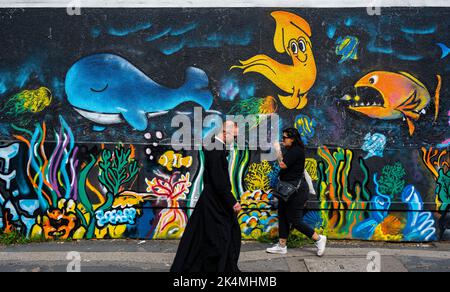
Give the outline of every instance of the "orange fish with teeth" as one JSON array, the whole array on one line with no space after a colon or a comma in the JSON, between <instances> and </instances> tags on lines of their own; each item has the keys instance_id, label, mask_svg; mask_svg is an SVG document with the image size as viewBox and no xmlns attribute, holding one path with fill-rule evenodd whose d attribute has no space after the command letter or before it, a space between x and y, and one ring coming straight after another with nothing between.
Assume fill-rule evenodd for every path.
<instances>
[{"instance_id":1,"label":"orange fish with teeth","mask_svg":"<svg viewBox=\"0 0 450 292\"><path fill-rule=\"evenodd\" d=\"M362 113L372 118L387 120L403 118L408 123L409 133L412 137L415 129L414 122L418 120L422 114L426 114L426 109L430 103L431 99L431 95L424 84L412 75L405 72L399 72L399 73L383 71L376 71L368 74L363 77L355 84L356 96L353 98L347 94L342 100L352 102L352 105L348 108L354 111ZM436 121L438 115L439 103L439 97L441 85L441 76L437 75L438 82L434 98L435 102L435 115L434 120Z\"/></svg>"},{"instance_id":2,"label":"orange fish with teeth","mask_svg":"<svg viewBox=\"0 0 450 292\"><path fill-rule=\"evenodd\" d=\"M233 66L229 70L236 68L242 69L244 74L251 72L262 74L280 89L289 94L288 96L278 95L279 99L284 106L289 109L301 109L305 107L307 103L307 94L312 87L316 80L317 70L312 48L312 43L310 39L312 34L310 26L306 20L295 14L283 11L277 11L270 13L276 23L276 27L273 41L276 52L289 54L292 60L292 65L282 64L278 62L266 55L257 55L245 61L240 61L241 65Z\"/></svg>"}]
</instances>

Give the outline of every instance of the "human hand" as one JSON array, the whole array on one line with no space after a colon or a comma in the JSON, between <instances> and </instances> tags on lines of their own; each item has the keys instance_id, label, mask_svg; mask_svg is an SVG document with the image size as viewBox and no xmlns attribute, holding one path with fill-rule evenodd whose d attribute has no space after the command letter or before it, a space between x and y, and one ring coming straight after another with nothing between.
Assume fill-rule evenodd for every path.
<instances>
[{"instance_id":1,"label":"human hand","mask_svg":"<svg viewBox=\"0 0 450 292\"><path fill-rule=\"evenodd\" d=\"M276 153L281 152L281 146L279 142L275 142L273 146L274 146L274 149L278 152Z\"/></svg>"},{"instance_id":2,"label":"human hand","mask_svg":"<svg viewBox=\"0 0 450 292\"><path fill-rule=\"evenodd\" d=\"M240 203L236 203L233 207L233 209L236 214L240 212L242 209L242 205L241 207Z\"/></svg>"},{"instance_id":3,"label":"human hand","mask_svg":"<svg viewBox=\"0 0 450 292\"><path fill-rule=\"evenodd\" d=\"M274 148L277 156L277 159L278 161L282 161L283 157L282 151L281 150L281 146L279 142L275 142L274 144Z\"/></svg>"}]
</instances>

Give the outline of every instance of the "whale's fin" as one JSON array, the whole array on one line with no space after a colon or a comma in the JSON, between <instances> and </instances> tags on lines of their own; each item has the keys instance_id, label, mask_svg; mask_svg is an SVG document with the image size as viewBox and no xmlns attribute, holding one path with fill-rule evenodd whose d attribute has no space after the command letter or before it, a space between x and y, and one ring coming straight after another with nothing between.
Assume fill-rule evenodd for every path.
<instances>
[{"instance_id":1,"label":"whale's fin","mask_svg":"<svg viewBox=\"0 0 450 292\"><path fill-rule=\"evenodd\" d=\"M190 100L191 100L197 103L207 110L212 106L213 101L213 97L209 89L208 90L209 80L207 74L203 70L193 67L188 67L186 70L186 80L184 85L179 89L189 94Z\"/></svg>"},{"instance_id":2,"label":"whale's fin","mask_svg":"<svg viewBox=\"0 0 450 292\"><path fill-rule=\"evenodd\" d=\"M93 131L100 132L104 131L105 129L106 131L106 126L96 125L95 125L91 128L93 128Z\"/></svg>"},{"instance_id":3,"label":"whale's fin","mask_svg":"<svg viewBox=\"0 0 450 292\"><path fill-rule=\"evenodd\" d=\"M123 117L127 122L129 124L135 129L139 131L143 131L147 129L148 125L147 114L143 111L129 111L125 112L121 112Z\"/></svg>"}]
</instances>

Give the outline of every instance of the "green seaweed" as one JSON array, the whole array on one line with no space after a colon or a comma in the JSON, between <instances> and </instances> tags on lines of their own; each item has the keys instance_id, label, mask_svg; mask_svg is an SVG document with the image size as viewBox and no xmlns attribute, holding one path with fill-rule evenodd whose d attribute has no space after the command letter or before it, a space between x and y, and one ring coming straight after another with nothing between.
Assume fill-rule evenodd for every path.
<instances>
[{"instance_id":1,"label":"green seaweed","mask_svg":"<svg viewBox=\"0 0 450 292\"><path fill-rule=\"evenodd\" d=\"M380 192L384 194L389 195L393 198L401 193L404 188L405 184L405 180L403 179L406 175L405 170L399 161L393 165L388 165L384 166L382 170L382 174L379 180Z\"/></svg>"},{"instance_id":2,"label":"green seaweed","mask_svg":"<svg viewBox=\"0 0 450 292\"><path fill-rule=\"evenodd\" d=\"M105 186L109 193L115 196L119 193L121 186L130 182L138 174L139 170L138 162L133 159L130 159L131 149L126 150L122 147L118 147L113 152L107 149L103 149L101 156L101 161L99 162L99 166L101 170L99 177L99 181Z\"/></svg>"},{"instance_id":3,"label":"green seaweed","mask_svg":"<svg viewBox=\"0 0 450 292\"><path fill-rule=\"evenodd\" d=\"M87 230L86 238L91 239L94 235L95 231L95 227L94 212L92 204L89 199L86 192L86 182L88 174L95 164L96 160L92 154L90 163L85 166L81 171L78 184L79 186L78 192L80 201L83 205L86 210L90 215L90 220L89 224L84 220L83 223ZM84 216L79 217L85 219Z\"/></svg>"}]
</instances>

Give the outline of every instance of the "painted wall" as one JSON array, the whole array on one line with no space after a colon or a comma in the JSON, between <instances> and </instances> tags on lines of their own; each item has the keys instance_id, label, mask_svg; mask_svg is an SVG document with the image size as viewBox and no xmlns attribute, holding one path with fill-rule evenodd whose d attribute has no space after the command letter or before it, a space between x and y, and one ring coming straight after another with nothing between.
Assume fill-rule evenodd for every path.
<instances>
[{"instance_id":1,"label":"painted wall","mask_svg":"<svg viewBox=\"0 0 450 292\"><path fill-rule=\"evenodd\" d=\"M307 146L307 168L315 183L317 195L311 197L306 221L332 238L401 241L430 241L443 239L450 197L450 108L447 76L450 70L448 18L450 10L446 8L383 8L381 15L368 15L365 8L339 9L102 9L83 9L81 15L68 16L65 9L0 9L0 33L2 37L0 56L0 231L17 230L28 236L42 235L48 238L180 238L202 187L203 156L201 151L173 151L169 140L176 129L171 126L171 118L179 111L192 113L194 104L202 106L205 114L218 111L224 114L280 114L280 128L292 126L298 128ZM230 152L230 170L234 194L247 209L239 215L243 237L255 238L265 233L277 235L277 213L269 209L272 199L270 192L278 170L273 162L261 161L259 152L247 150Z\"/></svg>"},{"instance_id":2,"label":"painted wall","mask_svg":"<svg viewBox=\"0 0 450 292\"><path fill-rule=\"evenodd\" d=\"M370 7L376 6L381 7L449 7L450 5L447 0L374 0L362 2L358 0L304 0L300 2L293 0L278 0L275 2L268 0L251 0L244 2L236 0L232 0L220 3L220 2L208 0L170 0L162 2L154 0L75 0L70 2L62 0L0 0L0 7L24 8L37 7L57 7L64 8L71 5L81 4L82 7L91 8L103 7L104 8L125 8L157 8L170 7L174 8L185 7L219 7L217 8L229 7L233 8L238 7L290 7L303 8L310 7L321 8Z\"/></svg>"}]
</instances>

